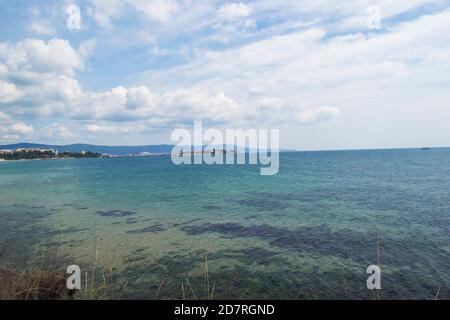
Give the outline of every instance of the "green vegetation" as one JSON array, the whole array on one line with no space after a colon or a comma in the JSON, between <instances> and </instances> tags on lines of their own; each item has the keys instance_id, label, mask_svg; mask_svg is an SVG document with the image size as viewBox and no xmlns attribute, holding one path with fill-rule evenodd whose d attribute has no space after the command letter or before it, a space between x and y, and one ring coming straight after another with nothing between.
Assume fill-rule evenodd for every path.
<instances>
[{"instance_id":1,"label":"green vegetation","mask_svg":"<svg viewBox=\"0 0 450 320\"><path fill-rule=\"evenodd\" d=\"M103 155L97 153L87 152L70 152L58 153L53 150L26 149L17 149L17 150L5 152L6 151L0 152L0 159L9 160L22 160L45 159L52 159L75 158L99 158Z\"/></svg>"},{"instance_id":2,"label":"green vegetation","mask_svg":"<svg viewBox=\"0 0 450 320\"><path fill-rule=\"evenodd\" d=\"M87 152L65 152L58 155L58 158L99 158L103 155L97 153Z\"/></svg>"},{"instance_id":3,"label":"green vegetation","mask_svg":"<svg viewBox=\"0 0 450 320\"><path fill-rule=\"evenodd\" d=\"M29 159L27 160L36 159L49 159L57 157L55 153L56 152L44 150L46 151L28 150L16 150L12 152L0 154L0 158L3 159L8 160L12 160Z\"/></svg>"}]
</instances>

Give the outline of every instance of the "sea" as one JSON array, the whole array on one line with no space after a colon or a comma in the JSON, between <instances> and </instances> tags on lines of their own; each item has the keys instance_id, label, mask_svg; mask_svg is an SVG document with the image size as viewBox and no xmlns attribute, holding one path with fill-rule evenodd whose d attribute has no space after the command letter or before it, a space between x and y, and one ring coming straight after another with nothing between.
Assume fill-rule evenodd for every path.
<instances>
[{"instance_id":1,"label":"sea","mask_svg":"<svg viewBox=\"0 0 450 320\"><path fill-rule=\"evenodd\" d=\"M0 267L21 271L52 266L64 272L69 264L81 267L83 288L79 298L92 298L92 289L105 291L101 298L134 299L421 299L450 299L450 149L402 149L398 150L327 151L319 152L284 152L280 154L280 170L276 176L261 176L259 167L254 165L173 165L170 157L162 156L146 157L0 162ZM369 265L379 265L381 272L381 289L376 292L367 287Z\"/></svg>"}]
</instances>

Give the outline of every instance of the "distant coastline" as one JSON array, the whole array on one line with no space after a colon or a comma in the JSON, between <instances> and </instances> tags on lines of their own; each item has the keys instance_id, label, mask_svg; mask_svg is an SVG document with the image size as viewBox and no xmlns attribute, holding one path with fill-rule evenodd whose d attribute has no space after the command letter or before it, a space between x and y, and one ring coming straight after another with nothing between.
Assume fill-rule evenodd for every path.
<instances>
[{"instance_id":1,"label":"distant coastline","mask_svg":"<svg viewBox=\"0 0 450 320\"><path fill-rule=\"evenodd\" d=\"M60 153L56 150L52 149L28 148L18 148L14 150L12 149L0 149L0 159L4 161L34 160L54 160L74 158L99 158L103 156L98 153L93 153L89 151L73 152L66 152Z\"/></svg>"}]
</instances>

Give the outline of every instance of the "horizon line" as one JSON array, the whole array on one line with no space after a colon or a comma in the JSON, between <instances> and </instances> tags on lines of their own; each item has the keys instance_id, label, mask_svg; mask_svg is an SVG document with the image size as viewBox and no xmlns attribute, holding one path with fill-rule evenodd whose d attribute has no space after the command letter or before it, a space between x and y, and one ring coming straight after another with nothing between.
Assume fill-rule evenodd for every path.
<instances>
[{"instance_id":1,"label":"horizon line","mask_svg":"<svg viewBox=\"0 0 450 320\"><path fill-rule=\"evenodd\" d=\"M414 147L376 147L358 148L318 149L305 149L283 148L279 148L280 152L322 152L345 151L371 151L394 150L411 150L427 148L432 149L446 149L450 148L450 146L418 146ZM19 142L17 143L0 144L0 146L5 146L25 144L45 145L50 146L59 146L61 147L77 145L85 145L99 147L131 147L129 148L138 147L166 146L175 146L175 144L165 143L158 144L128 145L109 145L86 143L80 143L82 142L74 143L63 144L47 143L25 142ZM233 145L239 147L244 147L237 145ZM247 148L249 146L244 146ZM228 144L224 144L225 146Z\"/></svg>"}]
</instances>

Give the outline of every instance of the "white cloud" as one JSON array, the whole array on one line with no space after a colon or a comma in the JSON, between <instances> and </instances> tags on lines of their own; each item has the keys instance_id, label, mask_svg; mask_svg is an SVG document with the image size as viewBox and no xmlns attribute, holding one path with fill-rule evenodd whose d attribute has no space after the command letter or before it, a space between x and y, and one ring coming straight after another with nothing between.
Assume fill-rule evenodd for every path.
<instances>
[{"instance_id":1,"label":"white cloud","mask_svg":"<svg viewBox=\"0 0 450 320\"><path fill-rule=\"evenodd\" d=\"M42 137L56 139L65 139L74 137L74 135L70 130L70 129L65 126L58 123L54 123L49 126L47 126L39 130L40 131L39 133Z\"/></svg>"},{"instance_id":2,"label":"white cloud","mask_svg":"<svg viewBox=\"0 0 450 320\"><path fill-rule=\"evenodd\" d=\"M69 114L75 119L120 121L145 120L159 126L201 119L209 121L224 123L231 121L237 121L244 118L245 109L223 93L214 94L195 88L181 88L161 93L151 92L149 87L132 87L128 89L121 87L114 88L110 91L97 93L89 92L83 95L77 100L71 101Z\"/></svg>"},{"instance_id":3,"label":"white cloud","mask_svg":"<svg viewBox=\"0 0 450 320\"><path fill-rule=\"evenodd\" d=\"M84 56L71 47L68 41L55 38L46 42L40 40L28 39L14 44L0 43L0 105L16 114L41 115L53 115L56 110L63 111L62 104L81 95L81 88L74 76L76 71L84 69Z\"/></svg>"},{"instance_id":4,"label":"white cloud","mask_svg":"<svg viewBox=\"0 0 450 320\"><path fill-rule=\"evenodd\" d=\"M144 22L145 28L139 30L130 42L142 44L142 38L154 57L170 55L178 63L173 67L155 68L138 78L133 74L127 82L134 85L98 91L82 89L75 75L84 70L86 61L96 47L95 39L82 43L76 50L66 40L54 39L47 42L29 39L13 44L0 42L0 108L12 118L55 117L89 121L89 127L81 126L93 134L132 134L166 126L190 123L196 118L220 124L246 125L261 124L287 124L312 130L309 124L323 122L344 115L340 121L331 121L327 126L340 126L345 120L350 127L365 124L377 118L378 123L426 114L427 108L440 108L441 114L446 115L444 103L449 94L443 89L450 79L450 47L445 30L450 29L450 12L446 11L417 18L408 15L409 22L399 23L398 16L384 24L382 32L370 33L365 26L367 1L341 2L326 0L313 2L300 0L275 2L267 0L226 3L206 0L190 1L92 0L92 16L100 26L111 27L115 19L125 18L137 13L136 24ZM414 0L410 2L395 0L380 0L384 19L428 3L443 3L438 0ZM189 55L180 59L179 39L185 42ZM126 47L127 43L118 31L114 36L115 44ZM219 46L209 46L211 41L223 41ZM122 57L121 67L132 57ZM433 97L433 104L424 102L426 97Z\"/></svg>"},{"instance_id":5,"label":"white cloud","mask_svg":"<svg viewBox=\"0 0 450 320\"><path fill-rule=\"evenodd\" d=\"M5 122L11 120L11 117L5 113L0 111L0 123Z\"/></svg>"},{"instance_id":6,"label":"white cloud","mask_svg":"<svg viewBox=\"0 0 450 320\"><path fill-rule=\"evenodd\" d=\"M128 6L135 9L138 12L143 14L151 20L161 23L166 23L170 22L174 15L179 12L180 8L177 0L154 0L150 1L144 0L92 0L92 5L91 14L92 16L99 26L110 29L112 28L112 20L120 18L124 9Z\"/></svg>"},{"instance_id":7,"label":"white cloud","mask_svg":"<svg viewBox=\"0 0 450 320\"><path fill-rule=\"evenodd\" d=\"M311 124L332 119L340 115L341 114L340 110L335 107L320 107L316 109L302 111L295 114L295 119L301 124Z\"/></svg>"},{"instance_id":8,"label":"white cloud","mask_svg":"<svg viewBox=\"0 0 450 320\"><path fill-rule=\"evenodd\" d=\"M0 80L0 102L9 103L15 100L19 95L18 91L16 87L13 83L10 83Z\"/></svg>"},{"instance_id":9,"label":"white cloud","mask_svg":"<svg viewBox=\"0 0 450 320\"><path fill-rule=\"evenodd\" d=\"M23 135L28 135L32 134L34 130L33 126L25 124L26 123L21 122L19 123L15 123L9 126L10 127L6 130L9 132L14 134Z\"/></svg>"},{"instance_id":10,"label":"white cloud","mask_svg":"<svg viewBox=\"0 0 450 320\"><path fill-rule=\"evenodd\" d=\"M177 0L154 0L150 1L144 0L127 0L128 4L134 7L135 9L144 14L149 18L155 21L162 23L168 23L172 19L174 15L178 13L180 9Z\"/></svg>"},{"instance_id":11,"label":"white cloud","mask_svg":"<svg viewBox=\"0 0 450 320\"><path fill-rule=\"evenodd\" d=\"M1 112L0 113L0 143L5 143L14 141L18 141L20 139L27 139L31 138L34 131L33 125L28 125L22 122L15 122L7 115Z\"/></svg>"},{"instance_id":12,"label":"white cloud","mask_svg":"<svg viewBox=\"0 0 450 320\"><path fill-rule=\"evenodd\" d=\"M93 9L91 8L90 12L93 18L99 26L106 28L112 28L111 20L120 17L123 6L123 0L92 0Z\"/></svg>"},{"instance_id":13,"label":"white cloud","mask_svg":"<svg viewBox=\"0 0 450 320\"><path fill-rule=\"evenodd\" d=\"M20 115L47 117L61 116L81 120L98 120L114 122L146 121L156 127L187 123L198 118L220 124L278 123L290 123L309 124L329 120L346 111L346 105L339 98L339 92L354 91L348 97L356 97L355 88L364 87L372 88L396 81L403 81L413 69L418 68L417 62L426 57L429 47L438 48L446 45L444 40L430 36L448 22L448 12L397 27L386 34L345 36L324 40L325 31L316 28L261 40L233 49L222 51L206 51L190 64L159 72L156 83L170 83L176 78L180 79L175 88L157 90L157 86L117 87L108 91L98 92L84 91L73 76L74 72L84 68L84 58L95 44L93 40L77 51L63 40L53 39L46 43L36 40L28 40L22 43L0 46L0 57L6 57L2 64L7 66L9 74L23 80L10 84L4 80L0 83L9 94L1 97L3 103L16 102L13 112ZM434 50L430 59L436 60L447 56ZM184 83L197 84L190 87L183 87ZM365 93L376 94L371 89ZM420 40L421 46L415 44Z\"/></svg>"},{"instance_id":14,"label":"white cloud","mask_svg":"<svg viewBox=\"0 0 450 320\"><path fill-rule=\"evenodd\" d=\"M84 61L80 54L74 49L73 49L68 41L56 38L46 41L34 39L27 39L12 45L8 43L0 43L0 61L8 68L10 72L15 71L26 71L44 73L54 72L63 74L73 76L76 70L84 70Z\"/></svg>"},{"instance_id":15,"label":"white cloud","mask_svg":"<svg viewBox=\"0 0 450 320\"><path fill-rule=\"evenodd\" d=\"M28 26L28 31L36 34L48 36L52 36L56 34L56 31L52 23L48 20L35 20L37 21L32 21Z\"/></svg>"},{"instance_id":16,"label":"white cloud","mask_svg":"<svg viewBox=\"0 0 450 320\"><path fill-rule=\"evenodd\" d=\"M218 14L221 18L232 21L248 17L251 14L252 10L251 6L245 4L240 2L241 3L228 3L221 6L218 11Z\"/></svg>"},{"instance_id":17,"label":"white cloud","mask_svg":"<svg viewBox=\"0 0 450 320\"><path fill-rule=\"evenodd\" d=\"M91 124L86 124L85 128L88 133L96 135L124 135L140 133L149 132L151 131L151 127L147 125L143 124L138 124L134 123L128 124L100 124L95 123Z\"/></svg>"},{"instance_id":18,"label":"white cloud","mask_svg":"<svg viewBox=\"0 0 450 320\"><path fill-rule=\"evenodd\" d=\"M81 56L85 59L87 59L94 51L97 45L97 43L96 39L92 38L93 39L90 39L81 43L79 48L78 51Z\"/></svg>"},{"instance_id":19,"label":"white cloud","mask_svg":"<svg viewBox=\"0 0 450 320\"><path fill-rule=\"evenodd\" d=\"M223 91L228 97L245 105L251 111L253 105L260 105L260 99L277 99L283 101L283 112L286 118L297 118L302 123L308 123L316 119L324 120L338 113L327 109L303 112L314 109L310 106L337 106L342 114L350 113L350 118L365 114L368 122L372 111L368 105L392 105L393 101L403 106L409 91L426 96L449 81L450 61L446 58L450 52L450 44L442 30L450 29L450 11L422 17L411 22L402 23L388 29L383 33L366 35L361 33L327 38L326 29L312 28L261 40L235 48L221 51L205 51L190 63L155 73L144 74L141 80L152 86L168 83L179 85L186 83L196 83L197 87ZM256 113L273 108L273 106L256 109Z\"/></svg>"}]
</instances>

